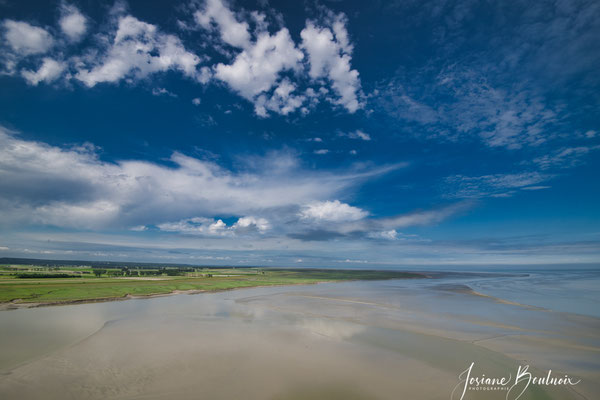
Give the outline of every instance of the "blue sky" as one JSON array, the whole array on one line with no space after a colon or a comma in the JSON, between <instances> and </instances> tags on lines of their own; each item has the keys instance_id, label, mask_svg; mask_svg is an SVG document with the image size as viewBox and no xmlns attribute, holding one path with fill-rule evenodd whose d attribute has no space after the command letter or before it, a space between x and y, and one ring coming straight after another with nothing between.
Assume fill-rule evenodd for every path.
<instances>
[{"instance_id":1,"label":"blue sky","mask_svg":"<svg viewBox=\"0 0 600 400\"><path fill-rule=\"evenodd\" d=\"M392 268L397 266L596 263L600 255L599 179L600 163L600 3L593 1L346 1L107 1L5 1L0 3L0 256L76 259L145 261L229 265L360 267Z\"/></svg>"}]
</instances>

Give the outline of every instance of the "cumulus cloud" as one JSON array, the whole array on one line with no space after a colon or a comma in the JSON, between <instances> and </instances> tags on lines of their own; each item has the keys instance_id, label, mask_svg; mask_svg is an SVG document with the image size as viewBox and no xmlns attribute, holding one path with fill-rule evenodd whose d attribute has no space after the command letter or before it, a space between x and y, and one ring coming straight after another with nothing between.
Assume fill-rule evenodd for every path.
<instances>
[{"instance_id":1,"label":"cumulus cloud","mask_svg":"<svg viewBox=\"0 0 600 400\"><path fill-rule=\"evenodd\" d=\"M79 9L72 5L63 4L61 8L61 13L62 15L59 21L59 25L62 31L70 41L77 42L81 40L87 31L87 19L79 10Z\"/></svg>"},{"instance_id":2,"label":"cumulus cloud","mask_svg":"<svg viewBox=\"0 0 600 400\"><path fill-rule=\"evenodd\" d=\"M226 83L233 89L252 102L257 96L270 90L275 86L283 71L290 70L298 67L303 55L295 46L291 39L288 31L284 28L272 36L267 32L260 34L253 46L241 52L232 64L218 64L215 69L215 76ZM283 86L280 90L280 95L282 99L289 96L294 87L289 81L284 81Z\"/></svg>"},{"instance_id":3,"label":"cumulus cloud","mask_svg":"<svg viewBox=\"0 0 600 400\"><path fill-rule=\"evenodd\" d=\"M238 219L233 225L229 226L221 219L208 218L204 217L196 217L184 219L174 222L169 222L158 224L157 228L162 231L193 235L197 235L213 237L230 237L240 235L255 234L253 233L263 234L269 230L271 226L268 220L264 218L251 216L246 216Z\"/></svg>"},{"instance_id":4,"label":"cumulus cloud","mask_svg":"<svg viewBox=\"0 0 600 400\"><path fill-rule=\"evenodd\" d=\"M287 79L284 79L273 92L270 98L263 94L259 96L255 99L255 110L256 114L262 117L266 117L268 115L267 110L276 112L280 114L285 115L295 111L302 106L305 99L305 95L299 95L293 94L296 88L294 84Z\"/></svg>"},{"instance_id":5,"label":"cumulus cloud","mask_svg":"<svg viewBox=\"0 0 600 400\"><path fill-rule=\"evenodd\" d=\"M42 28L31 25L25 22L10 20L5 20L2 24L4 31L4 39L12 49L18 55L24 56L29 55L46 53L54 44L54 40L49 32Z\"/></svg>"},{"instance_id":6,"label":"cumulus cloud","mask_svg":"<svg viewBox=\"0 0 600 400\"><path fill-rule=\"evenodd\" d=\"M229 236L232 232L228 229L226 224L220 219L216 220L211 218L199 217L192 217L194 218L183 219L176 222L170 222L159 224L157 225L158 229L168 232L174 232L188 234L211 236Z\"/></svg>"},{"instance_id":7,"label":"cumulus cloud","mask_svg":"<svg viewBox=\"0 0 600 400\"><path fill-rule=\"evenodd\" d=\"M196 69L201 59L185 49L179 38L173 35L163 33L154 25L139 20L131 15L119 17L117 29L105 53L100 57L100 61L90 68L85 65L79 67L75 77L87 86L92 87L101 82L116 82L126 77L143 78L153 73L171 70L177 70L189 77L195 78L198 74ZM96 59L97 54L82 60L94 63L91 58Z\"/></svg>"},{"instance_id":8,"label":"cumulus cloud","mask_svg":"<svg viewBox=\"0 0 600 400\"><path fill-rule=\"evenodd\" d=\"M368 238L387 241L401 238L405 239L413 237L400 234L396 230L409 227L427 225L438 223L471 207L470 202L461 202L436 209L416 211L389 217L369 217L365 211L344 204L338 205L333 202L324 202L329 204L317 203L313 213L304 217L303 213L307 212L307 206L302 209L300 215L301 221L309 223L309 229L302 232L290 234L290 237L305 241L324 241L343 238ZM319 218L322 214L326 218ZM349 211L347 207L355 210Z\"/></svg>"},{"instance_id":9,"label":"cumulus cloud","mask_svg":"<svg viewBox=\"0 0 600 400\"><path fill-rule=\"evenodd\" d=\"M221 0L208 0L203 8L194 14L196 22L206 30L217 30L222 41L233 47L241 50L230 64L224 63L217 64L214 68L216 78L226 83L232 89L248 100L254 103L256 114L265 117L268 110L285 115L298 109L304 101L304 96L295 93L296 87L289 79L281 77L284 72L299 69L304 55L296 46L286 28L282 28L272 36L266 29L255 32L256 39L252 40L247 22L240 22L229 8L225 6Z\"/></svg>"},{"instance_id":10,"label":"cumulus cloud","mask_svg":"<svg viewBox=\"0 0 600 400\"><path fill-rule=\"evenodd\" d=\"M300 109L304 114L317 103L320 96L326 95L329 91L309 88L303 93L298 89L298 85L283 74L292 72L296 78L300 78L304 73L305 56L301 49L308 55L309 68L308 76L322 87L326 80L331 86L336 96L326 96L332 103L342 105L350 112L354 112L362 106L358 99L360 84L357 71L350 67L352 48L345 25L346 20L342 13L336 16L329 12L324 19L323 26L317 26L315 22L307 21L306 27L301 31L302 42L299 49L294 42L287 28L283 27L273 34L269 33L266 15L258 12L250 13L256 27L252 32L250 24L237 15L221 0L207 0L201 9L195 12L194 18L197 25L210 32L216 32L222 42L240 51L231 63L219 63L214 68L216 78L226 83L229 87L254 104L256 114L263 117L267 116L269 111L285 115Z\"/></svg>"},{"instance_id":11,"label":"cumulus cloud","mask_svg":"<svg viewBox=\"0 0 600 400\"><path fill-rule=\"evenodd\" d=\"M338 222L355 221L364 218L368 215L368 212L356 207L351 206L338 200L333 201L313 202L306 205L302 208L299 215L303 219L308 220L334 222Z\"/></svg>"},{"instance_id":12,"label":"cumulus cloud","mask_svg":"<svg viewBox=\"0 0 600 400\"><path fill-rule=\"evenodd\" d=\"M239 218L237 222L231 228L236 231L241 233L259 231L257 232L263 233L270 229L270 224L268 220L264 218L251 216Z\"/></svg>"},{"instance_id":13,"label":"cumulus cloud","mask_svg":"<svg viewBox=\"0 0 600 400\"><path fill-rule=\"evenodd\" d=\"M152 94L155 96L163 96L174 97L174 98L178 97L176 93L171 92L165 88L153 88L152 90Z\"/></svg>"},{"instance_id":14,"label":"cumulus cloud","mask_svg":"<svg viewBox=\"0 0 600 400\"><path fill-rule=\"evenodd\" d=\"M233 12L220 0L207 0L202 8L194 13L194 18L197 23L205 29L210 30L215 30L219 33L222 40L229 45L240 48L245 48L249 47L250 43L249 25L245 22L239 22Z\"/></svg>"},{"instance_id":15,"label":"cumulus cloud","mask_svg":"<svg viewBox=\"0 0 600 400\"><path fill-rule=\"evenodd\" d=\"M243 10L235 13L224 0L206 0L190 5L192 21L179 21L179 26L189 34L199 35L203 54L196 54L188 49L177 35L163 32L157 25L145 22L128 13L126 4L119 2L110 10L107 24L95 24L74 5L63 3L59 6L60 17L57 26L50 31L63 33L56 40L47 30L22 21L6 20L2 22L4 41L11 50L1 58L5 74L14 75L20 70L20 75L33 85L61 78L78 81L91 88L101 83L135 83L154 74L175 71L201 84L221 83L254 105L255 115L266 118L272 113L287 115L297 112L307 114L324 99L353 113L363 105L359 102L360 82L357 71L351 68L352 47L350 43L343 14L336 15L322 7L319 22L308 21L301 33L302 43L297 44L281 19L271 10L263 12ZM27 56L44 54L56 50L44 63L40 71L32 71ZM71 53L82 49L67 44L81 42L92 26L100 26L102 31L94 33L88 47L78 54ZM222 56L220 62L207 63L215 52Z\"/></svg>"},{"instance_id":16,"label":"cumulus cloud","mask_svg":"<svg viewBox=\"0 0 600 400\"><path fill-rule=\"evenodd\" d=\"M42 82L49 83L58 79L66 67L64 63L55 60L47 57L42 60L42 64L37 71L23 70L21 73L24 79L30 84L35 86Z\"/></svg>"},{"instance_id":17,"label":"cumulus cloud","mask_svg":"<svg viewBox=\"0 0 600 400\"><path fill-rule=\"evenodd\" d=\"M195 218L211 218L218 215L239 216L235 229L265 231L271 223L262 216L282 209L294 214L302 205L311 204L305 211L306 216L329 220L350 219L365 215L365 211L337 202L319 203L359 184L365 180L400 167L390 166L367 170L351 170L336 173L308 171L301 168L299 160L289 153L273 153L265 157L255 157L248 160L248 166L236 171L224 168L211 161L189 157L177 152L171 156L171 167L145 161L130 160L113 163L100 160L92 145L67 148L52 146L41 142L22 140L4 128L0 128L0 222L5 223L41 224L81 228L128 227L142 225L155 225Z\"/></svg>"},{"instance_id":18,"label":"cumulus cloud","mask_svg":"<svg viewBox=\"0 0 600 400\"><path fill-rule=\"evenodd\" d=\"M326 25L324 26L313 21L308 21L301 33L302 40L301 47L307 52L310 64L309 75L313 80L326 79L330 81L333 89L339 97L332 102L343 106L352 114L362 107L357 96L360 90L360 83L358 71L351 69L351 54L353 49L349 41L346 25L346 17L342 14L335 15L329 14L326 19Z\"/></svg>"}]
</instances>

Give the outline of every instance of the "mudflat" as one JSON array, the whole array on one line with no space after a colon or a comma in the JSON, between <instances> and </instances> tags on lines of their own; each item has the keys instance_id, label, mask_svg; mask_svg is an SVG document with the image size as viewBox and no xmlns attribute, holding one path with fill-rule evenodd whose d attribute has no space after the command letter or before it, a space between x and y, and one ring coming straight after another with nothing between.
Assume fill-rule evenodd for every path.
<instances>
[{"instance_id":1,"label":"mudflat","mask_svg":"<svg viewBox=\"0 0 600 400\"><path fill-rule=\"evenodd\" d=\"M460 398L461 384L459 375L473 363L473 374L491 376L514 376L519 366L528 364L533 374L568 374L582 381L574 386L551 386L531 385L519 399L563 399L596 398L599 392L600 319L592 317L522 306L471 293L463 287L437 286L425 280L413 281L394 280L390 281L363 281L287 287L253 288L228 292L181 295L123 302L72 305L60 307L15 310L0 313L0 336L1 358L0 396L5 399L162 399L166 398L191 399L395 399L399 398L436 399ZM477 391L469 389L463 399L505 399L506 391Z\"/></svg>"}]
</instances>

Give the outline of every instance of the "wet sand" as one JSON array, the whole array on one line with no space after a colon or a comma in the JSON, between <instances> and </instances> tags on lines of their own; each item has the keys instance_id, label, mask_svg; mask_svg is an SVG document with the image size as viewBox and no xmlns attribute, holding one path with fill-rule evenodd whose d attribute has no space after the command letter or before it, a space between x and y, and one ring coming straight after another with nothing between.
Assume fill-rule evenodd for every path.
<instances>
[{"instance_id":1,"label":"wet sand","mask_svg":"<svg viewBox=\"0 0 600 400\"><path fill-rule=\"evenodd\" d=\"M600 393L600 319L500 301L492 296L480 295L467 287L453 287L447 283L398 281L354 282L308 286L256 288L228 292L173 296L131 301L8 311L0 313L0 398L5 399L322 399L448 399L459 382L458 376L474 361L476 372L489 376L514 374L519 365L529 364L531 371L544 375L548 369L582 379L581 383L572 387L531 387L520 399L595 399ZM465 399L505 399L506 392L472 392L465 394Z\"/></svg>"}]
</instances>

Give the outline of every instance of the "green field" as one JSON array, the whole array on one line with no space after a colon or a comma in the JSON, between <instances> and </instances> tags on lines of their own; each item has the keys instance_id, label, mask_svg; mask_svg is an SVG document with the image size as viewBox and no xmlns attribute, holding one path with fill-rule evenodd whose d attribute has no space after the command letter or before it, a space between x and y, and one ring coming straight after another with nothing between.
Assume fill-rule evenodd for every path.
<instances>
[{"instance_id":1,"label":"green field","mask_svg":"<svg viewBox=\"0 0 600 400\"><path fill-rule=\"evenodd\" d=\"M48 267L32 265L0 265L0 303L24 304L29 303L56 304L83 301L96 301L123 298L129 295L136 296L145 296L171 293L175 291L215 291L258 286L306 284L352 280L402 279L424 277L420 274L392 271L308 269L216 268L187 268L179 269L171 268L149 269L139 268L135 269L123 268L98 269L82 266L68 266Z\"/></svg>"}]
</instances>

